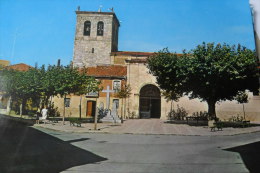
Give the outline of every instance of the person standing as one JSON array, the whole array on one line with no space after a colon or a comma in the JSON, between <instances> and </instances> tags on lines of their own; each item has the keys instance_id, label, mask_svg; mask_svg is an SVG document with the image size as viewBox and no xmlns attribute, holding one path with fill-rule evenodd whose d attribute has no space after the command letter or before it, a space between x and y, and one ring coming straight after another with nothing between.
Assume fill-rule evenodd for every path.
<instances>
[{"instance_id":1,"label":"person standing","mask_svg":"<svg viewBox=\"0 0 260 173\"><path fill-rule=\"evenodd\" d=\"M44 122L44 125L47 118L48 109L45 107L44 107L41 112L42 116L41 120Z\"/></svg>"},{"instance_id":2,"label":"person standing","mask_svg":"<svg viewBox=\"0 0 260 173\"><path fill-rule=\"evenodd\" d=\"M39 124L40 115L41 115L40 111L37 111L36 114L36 124Z\"/></svg>"}]
</instances>

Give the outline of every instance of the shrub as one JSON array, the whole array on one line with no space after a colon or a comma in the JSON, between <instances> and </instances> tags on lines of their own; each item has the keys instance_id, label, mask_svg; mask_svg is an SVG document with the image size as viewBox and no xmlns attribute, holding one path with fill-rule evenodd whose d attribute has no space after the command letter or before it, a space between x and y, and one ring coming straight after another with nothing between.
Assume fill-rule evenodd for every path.
<instances>
[{"instance_id":1,"label":"shrub","mask_svg":"<svg viewBox=\"0 0 260 173\"><path fill-rule=\"evenodd\" d=\"M129 119L133 119L137 118L136 113L137 112L133 111L131 112L128 108L127 110L128 117Z\"/></svg>"},{"instance_id":2,"label":"shrub","mask_svg":"<svg viewBox=\"0 0 260 173\"><path fill-rule=\"evenodd\" d=\"M102 108L98 108L98 120L99 120L105 117L107 114L109 110L107 109Z\"/></svg>"},{"instance_id":3,"label":"shrub","mask_svg":"<svg viewBox=\"0 0 260 173\"><path fill-rule=\"evenodd\" d=\"M202 112L201 110L200 112L196 112L192 113L193 118L194 117L198 117L199 120L209 120L209 118L210 120L209 115L207 111Z\"/></svg>"},{"instance_id":4,"label":"shrub","mask_svg":"<svg viewBox=\"0 0 260 173\"><path fill-rule=\"evenodd\" d=\"M31 117L35 115L37 111L31 110L29 110L27 114L29 115L27 116L31 116Z\"/></svg>"},{"instance_id":5,"label":"shrub","mask_svg":"<svg viewBox=\"0 0 260 173\"><path fill-rule=\"evenodd\" d=\"M53 101L50 105L49 103L48 111L48 115L54 117L59 117L60 116L60 112L58 111L58 107L55 107Z\"/></svg>"},{"instance_id":6,"label":"shrub","mask_svg":"<svg viewBox=\"0 0 260 173\"><path fill-rule=\"evenodd\" d=\"M244 118L242 116L236 115L238 116L233 116L227 120L230 122L240 122L244 121Z\"/></svg>"},{"instance_id":7,"label":"shrub","mask_svg":"<svg viewBox=\"0 0 260 173\"><path fill-rule=\"evenodd\" d=\"M183 107L179 107L179 105L177 105L177 110L175 111L176 110L172 110L172 111L168 113L168 119L171 120L184 120L184 119L188 114L188 113Z\"/></svg>"}]
</instances>

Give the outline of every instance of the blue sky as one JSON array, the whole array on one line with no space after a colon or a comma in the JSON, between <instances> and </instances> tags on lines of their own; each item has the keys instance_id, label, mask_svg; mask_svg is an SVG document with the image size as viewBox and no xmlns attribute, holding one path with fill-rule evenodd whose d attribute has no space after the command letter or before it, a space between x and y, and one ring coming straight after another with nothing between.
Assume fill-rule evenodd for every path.
<instances>
[{"instance_id":1,"label":"blue sky","mask_svg":"<svg viewBox=\"0 0 260 173\"><path fill-rule=\"evenodd\" d=\"M119 30L119 51L133 51L156 52L163 48L168 47L170 51L181 53L183 49L189 50L193 48L204 41L209 42L235 44L239 43L251 49L255 49L254 43L252 22L248 0L0 0L0 59L10 60L13 65L22 62L34 66L36 62L40 65L45 64L55 64L59 58L63 64L67 64L72 60L76 18L75 10L80 5L82 11L97 11L100 5L102 5L102 11L108 11L108 8L114 7L114 11L121 22L121 26Z\"/></svg>"}]
</instances>

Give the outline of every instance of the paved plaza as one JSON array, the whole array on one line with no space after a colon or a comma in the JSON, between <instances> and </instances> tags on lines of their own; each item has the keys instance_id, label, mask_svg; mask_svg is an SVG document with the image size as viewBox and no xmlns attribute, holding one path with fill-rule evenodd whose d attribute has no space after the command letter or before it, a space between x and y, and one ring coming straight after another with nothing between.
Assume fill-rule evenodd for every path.
<instances>
[{"instance_id":1,"label":"paved plaza","mask_svg":"<svg viewBox=\"0 0 260 173\"><path fill-rule=\"evenodd\" d=\"M62 122L56 123L52 123L48 122L45 124L38 124L40 125L35 124L34 127L41 127L59 131L69 132L90 133L100 133L123 134L147 134L152 135L150 134L169 135L185 135L192 136L190 135L201 136L207 136L230 135L234 135L246 133L250 133L260 131L260 126L251 127L245 128L225 128L221 131L210 132L212 131L206 126L192 126L185 124L173 124L167 123L163 120L155 119L128 119L122 124L116 123L118 124L112 123L98 123L97 128L99 130L94 130L94 123L83 123L81 127L70 126L70 122L65 122L65 125L62 124Z\"/></svg>"},{"instance_id":2,"label":"paved plaza","mask_svg":"<svg viewBox=\"0 0 260 173\"><path fill-rule=\"evenodd\" d=\"M156 119L143 120L131 120L125 121L123 125L105 124L98 124L99 131L93 131L93 124L83 124L83 127L77 127L69 126L68 121L64 126L60 123L35 125L28 123L7 118L0 117L0 146L0 172L9 173L13 172L26 173L34 172L41 173L55 173L59 172L78 173L168 173L180 173L184 172L191 173L216 173L220 172L227 173L252 173L260 171L260 149L260 132L258 127L239 129L226 128L222 131L211 132L207 127L196 127L185 125L168 124Z\"/></svg>"}]
</instances>

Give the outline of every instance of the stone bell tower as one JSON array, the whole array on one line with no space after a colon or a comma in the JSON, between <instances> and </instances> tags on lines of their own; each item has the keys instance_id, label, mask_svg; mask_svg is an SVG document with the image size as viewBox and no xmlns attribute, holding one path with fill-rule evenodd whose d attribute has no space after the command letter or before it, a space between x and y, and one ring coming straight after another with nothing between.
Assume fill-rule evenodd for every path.
<instances>
[{"instance_id":1,"label":"stone bell tower","mask_svg":"<svg viewBox=\"0 0 260 173\"><path fill-rule=\"evenodd\" d=\"M83 66L87 67L99 65L109 64L111 63L110 56L111 52L114 52L118 50L118 33L120 24L114 12L99 12L79 11L79 10L75 12L77 16L76 29L74 44L73 66L76 67L83 67Z\"/></svg>"}]
</instances>

